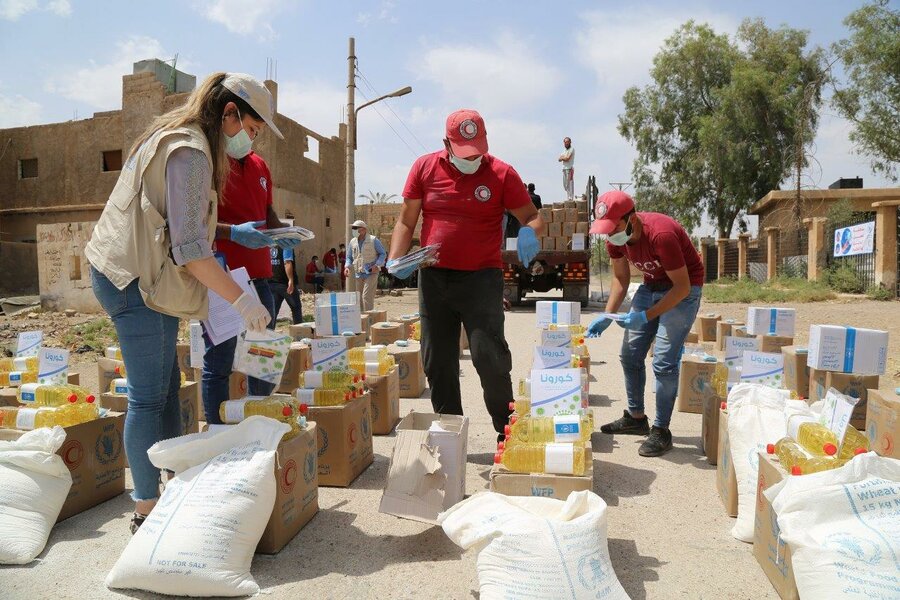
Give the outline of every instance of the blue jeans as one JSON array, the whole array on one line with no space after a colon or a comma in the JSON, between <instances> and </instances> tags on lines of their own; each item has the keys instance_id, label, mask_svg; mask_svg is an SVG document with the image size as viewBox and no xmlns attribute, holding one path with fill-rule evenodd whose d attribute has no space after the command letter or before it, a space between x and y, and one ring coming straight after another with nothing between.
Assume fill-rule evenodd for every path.
<instances>
[{"instance_id":1,"label":"blue jeans","mask_svg":"<svg viewBox=\"0 0 900 600\"><path fill-rule=\"evenodd\" d=\"M93 290L100 304L109 315L116 329L128 380L128 408L125 419L124 444L134 483L132 498L136 501L159 498L160 470L151 463L146 451L158 441L182 435L181 407L179 399L180 373L176 360L176 347L179 324L179 318L160 313L146 306L139 290L137 278L123 290L119 290L105 275L91 267Z\"/></svg>"},{"instance_id":2,"label":"blue jeans","mask_svg":"<svg viewBox=\"0 0 900 600\"><path fill-rule=\"evenodd\" d=\"M233 338L214 346L208 337L204 334L205 349L201 388L202 392L205 416L208 424L222 424L219 414L219 408L222 403L229 399L229 379L233 371L234 356L237 344L237 337ZM274 330L275 326L274 299L267 280L258 279L253 281L261 302L269 311L272 318L268 328ZM249 395L264 396L271 394L276 385L251 377L248 383Z\"/></svg>"},{"instance_id":3,"label":"blue jeans","mask_svg":"<svg viewBox=\"0 0 900 600\"><path fill-rule=\"evenodd\" d=\"M644 412L644 396L646 380L645 360L651 345L655 345L652 365L656 381L656 414L653 425L657 427L668 428L676 399L681 358L685 340L696 318L699 308L702 290L702 286L692 286L689 295L672 309L636 330L626 330L621 349L620 359L623 368L629 410L632 414ZM632 301L631 312L646 311L662 299L668 290L654 291L641 284Z\"/></svg>"}]
</instances>

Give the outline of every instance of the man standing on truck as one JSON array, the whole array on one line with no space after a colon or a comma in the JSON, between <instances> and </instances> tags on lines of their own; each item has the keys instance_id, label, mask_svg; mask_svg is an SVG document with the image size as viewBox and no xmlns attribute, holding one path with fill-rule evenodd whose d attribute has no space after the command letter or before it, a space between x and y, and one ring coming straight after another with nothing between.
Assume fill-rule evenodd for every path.
<instances>
[{"instance_id":1,"label":"man standing on truck","mask_svg":"<svg viewBox=\"0 0 900 600\"><path fill-rule=\"evenodd\" d=\"M541 196L535 192L535 183L528 183L527 188L528 192L534 206L538 209L542 209L542 203Z\"/></svg>"},{"instance_id":2,"label":"man standing on truck","mask_svg":"<svg viewBox=\"0 0 900 600\"><path fill-rule=\"evenodd\" d=\"M564 152L560 154L558 161L562 163L563 186L566 191L567 196L567 200L574 200L574 148L569 137L565 137L563 141L564 147Z\"/></svg>"},{"instance_id":3,"label":"man standing on truck","mask_svg":"<svg viewBox=\"0 0 900 600\"><path fill-rule=\"evenodd\" d=\"M506 209L522 224L517 237L517 249L520 260L527 266L539 252L538 236L544 231L544 225L517 172L508 164L489 154L485 125L481 116L475 110L459 110L448 116L443 150L422 156L412 166L403 193L404 202L391 241L388 268L407 252L420 214L422 219L421 246L440 243L439 260L435 265L419 272L419 299L424 367L432 392L432 406L436 413L463 415L459 377L459 341L461 324L468 335L473 362L481 380L485 403L500 440L510 415L509 403L512 399L511 354L504 336L503 283L501 255L502 221ZM405 279L413 273L413 266L394 273L398 278Z\"/></svg>"},{"instance_id":4,"label":"man standing on truck","mask_svg":"<svg viewBox=\"0 0 900 600\"><path fill-rule=\"evenodd\" d=\"M627 193L617 190L604 193L595 204L595 219L589 233L604 235L614 274L606 312L617 312L625 297L630 280L630 263L643 273L643 282L634 295L629 313L617 323L625 329L620 358L624 374L628 408L620 419L601 426L601 432L610 434L649 435L639 448L639 455L646 457L662 456L673 446L669 428L678 386L680 359L685 341L698 313L704 279L704 269L699 255L684 228L675 220L664 214L635 211L634 201ZM644 394L646 378L645 359L652 343L654 349L652 365L656 382L656 416L651 428L644 410ZM599 337L612 321L600 316L588 326L588 337Z\"/></svg>"}]
</instances>

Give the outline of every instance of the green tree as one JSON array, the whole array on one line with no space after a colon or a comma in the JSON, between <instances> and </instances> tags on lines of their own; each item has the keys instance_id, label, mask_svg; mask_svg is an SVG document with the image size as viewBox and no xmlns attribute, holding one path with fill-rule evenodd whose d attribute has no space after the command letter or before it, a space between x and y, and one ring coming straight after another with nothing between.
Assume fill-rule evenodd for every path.
<instances>
[{"instance_id":1,"label":"green tree","mask_svg":"<svg viewBox=\"0 0 900 600\"><path fill-rule=\"evenodd\" d=\"M770 29L760 20L744 20L734 41L704 25L688 21L669 38L654 59L651 75L654 82L642 89L631 87L624 95L625 110L619 117L619 132L639 151L632 170L640 205L668 213L692 228L699 225L706 214L713 220L721 237L729 237L735 223L753 203L781 183L791 170L795 154L791 151L798 135L805 146L815 135L823 74L821 49L806 50L807 33L785 27Z\"/></svg>"},{"instance_id":2,"label":"green tree","mask_svg":"<svg viewBox=\"0 0 900 600\"><path fill-rule=\"evenodd\" d=\"M833 49L843 62L848 81L846 88L836 90L833 99L834 106L854 125L850 137L859 152L869 157L873 171L882 173L894 181L899 180L897 166L900 161L900 11L890 7L888 0L877 0L851 13L843 22L850 30L850 37L835 44Z\"/></svg>"},{"instance_id":3,"label":"green tree","mask_svg":"<svg viewBox=\"0 0 900 600\"><path fill-rule=\"evenodd\" d=\"M373 192L370 190L367 194L363 194L358 197L360 198L368 200L373 204L384 204L388 202L392 199L398 196L395 194L389 194L381 192Z\"/></svg>"}]
</instances>

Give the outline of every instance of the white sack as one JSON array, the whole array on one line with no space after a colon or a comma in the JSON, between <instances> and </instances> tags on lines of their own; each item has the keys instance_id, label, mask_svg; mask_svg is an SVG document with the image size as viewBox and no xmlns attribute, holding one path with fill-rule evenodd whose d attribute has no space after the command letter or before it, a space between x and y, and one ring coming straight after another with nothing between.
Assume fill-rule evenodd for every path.
<instances>
[{"instance_id":1,"label":"white sack","mask_svg":"<svg viewBox=\"0 0 900 600\"><path fill-rule=\"evenodd\" d=\"M736 539L749 543L753 541L755 518L755 505L758 471L758 452L765 451L768 444L777 442L786 435L786 422L785 418L786 396L779 390L762 385L741 383L734 386L728 396L728 434L738 491L738 516L731 532Z\"/></svg>"},{"instance_id":2,"label":"white sack","mask_svg":"<svg viewBox=\"0 0 900 600\"><path fill-rule=\"evenodd\" d=\"M882 457L870 452L855 458L839 469L789 478L763 492L773 505L783 540L791 546L794 575L800 598L849 598L862 600L900 598L900 460Z\"/></svg>"},{"instance_id":3,"label":"white sack","mask_svg":"<svg viewBox=\"0 0 900 600\"><path fill-rule=\"evenodd\" d=\"M252 557L272 512L276 491L274 473L275 451L283 435L291 428L287 425L266 417L254 416L223 432L192 434L160 442L150 448L148 455L154 466L175 471L177 475L169 481L157 505L127 546L106 579L109 588L130 588L183 596L241 596L256 594L260 589L250 573Z\"/></svg>"},{"instance_id":4,"label":"white sack","mask_svg":"<svg viewBox=\"0 0 900 600\"><path fill-rule=\"evenodd\" d=\"M72 485L71 475L63 460L56 452L65 441L66 433L62 426L30 430L14 441L0 441L0 564L25 564L30 562L42 552Z\"/></svg>"},{"instance_id":5,"label":"white sack","mask_svg":"<svg viewBox=\"0 0 900 600\"><path fill-rule=\"evenodd\" d=\"M437 518L450 539L464 549L474 547L478 553L477 566L481 600L512 598L519 600L541 600L603 598L609 600L620 600L628 597L615 575L608 552L607 535L606 504L600 497L589 491L572 492L566 501L539 497L512 497L490 492L479 493L445 511Z\"/></svg>"}]
</instances>

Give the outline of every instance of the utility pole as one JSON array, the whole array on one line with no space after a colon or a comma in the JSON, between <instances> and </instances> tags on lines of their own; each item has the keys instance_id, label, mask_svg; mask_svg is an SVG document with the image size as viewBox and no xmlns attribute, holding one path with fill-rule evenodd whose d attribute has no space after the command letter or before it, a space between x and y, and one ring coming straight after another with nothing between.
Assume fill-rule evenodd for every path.
<instances>
[{"instance_id":1,"label":"utility pole","mask_svg":"<svg viewBox=\"0 0 900 600\"><path fill-rule=\"evenodd\" d=\"M619 191L623 191L625 190L632 185L632 182L609 182L610 187L611 186L616 186Z\"/></svg>"},{"instance_id":2,"label":"utility pole","mask_svg":"<svg viewBox=\"0 0 900 600\"><path fill-rule=\"evenodd\" d=\"M355 83L356 60L355 49L355 38L349 37L348 64L347 103L347 116L346 147L345 151L346 161L345 209L346 213L343 234L346 240L346 252L350 252L351 226L355 210L355 138L356 134ZM351 273L346 279L346 291L355 291L356 287L355 275ZM345 266L339 265L342 270Z\"/></svg>"}]
</instances>

